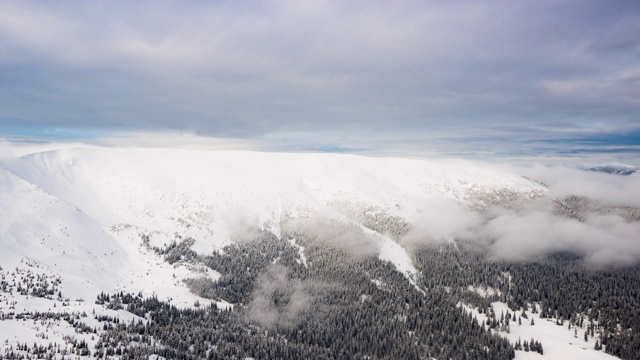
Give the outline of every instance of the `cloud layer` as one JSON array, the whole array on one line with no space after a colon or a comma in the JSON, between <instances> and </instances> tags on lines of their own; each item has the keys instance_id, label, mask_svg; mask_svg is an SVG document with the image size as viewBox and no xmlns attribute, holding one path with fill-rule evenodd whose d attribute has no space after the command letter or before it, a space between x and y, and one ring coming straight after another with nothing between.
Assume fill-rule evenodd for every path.
<instances>
[{"instance_id":1,"label":"cloud layer","mask_svg":"<svg viewBox=\"0 0 640 360\"><path fill-rule=\"evenodd\" d=\"M545 183L550 189L543 197L475 210L461 206L452 200L438 199L422 206L431 210L418 214L415 219L411 219L412 230L400 241L409 248L441 241L461 240L474 242L485 246L491 256L497 259L512 261L527 261L558 252L568 252L581 256L587 265L597 267L634 265L640 262L640 191L639 174L624 176L596 173L560 166L536 166L509 167L512 172L519 173Z\"/></svg>"},{"instance_id":2,"label":"cloud layer","mask_svg":"<svg viewBox=\"0 0 640 360\"><path fill-rule=\"evenodd\" d=\"M47 3L22 1L0 3L0 132L27 136L57 129L87 129L95 131L188 131L209 136L258 139L284 149L310 149L393 150L398 146L425 151L512 153L519 149L532 152L573 150L557 144L601 135L639 134L640 86L640 7L633 1L575 3L490 1L474 2L377 2L282 1L247 4L236 2L111 2L104 4L70 2ZM621 150L638 153L636 147Z\"/></svg>"}]
</instances>

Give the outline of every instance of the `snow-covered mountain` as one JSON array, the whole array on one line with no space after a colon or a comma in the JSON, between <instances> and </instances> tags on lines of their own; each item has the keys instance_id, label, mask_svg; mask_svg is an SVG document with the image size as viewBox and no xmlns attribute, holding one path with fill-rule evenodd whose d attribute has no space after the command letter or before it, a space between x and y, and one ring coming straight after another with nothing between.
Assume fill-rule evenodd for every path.
<instances>
[{"instance_id":1,"label":"snow-covered mountain","mask_svg":"<svg viewBox=\"0 0 640 360\"><path fill-rule=\"evenodd\" d=\"M40 311L56 311L56 304L62 303L77 310L141 320L132 315L105 309L92 303L100 292L142 293L145 297L154 295L179 307L191 307L196 302L212 302L190 293L183 279L204 277L215 280L222 275L200 264L180 261L170 264L151 247L163 248L177 240L192 238L191 250L204 255L219 251L229 244L239 243L267 232L278 238L291 231L328 232L333 238L330 246L340 246L357 256L359 252L372 253L389 262L419 291L424 293L415 280L419 275L409 250L416 241L452 241L500 214L500 209L517 212L526 204L549 198L549 190L546 185L495 166L460 160L422 160L379 158L332 154L306 154L160 149L75 148L40 152L0 161L0 269L11 289L0 294L0 312L22 307ZM36 277L42 280L50 296L36 299L16 294L21 282ZM37 326L24 330L17 341L40 342L44 337ZM11 338L13 329L21 322L0 322L0 339ZM58 341L74 331L70 327L49 335ZM288 239L299 254L300 263L307 266L303 247ZM330 231L330 224L341 224L345 229ZM94 321L85 316L82 320L90 324ZM217 305L227 306L223 299Z\"/></svg>"},{"instance_id":2,"label":"snow-covered mountain","mask_svg":"<svg viewBox=\"0 0 640 360\"><path fill-rule=\"evenodd\" d=\"M544 186L514 174L464 161L449 162L380 158L327 154L293 154L234 151L191 151L170 149L128 149L78 148L37 153L4 162L0 174L3 215L0 220L5 261L31 258L60 273L68 272L85 278L71 283L92 283L96 289L119 288L135 291L150 290L176 298L174 293L143 277L132 281L132 274L153 273L164 276L155 259L140 257L140 234L148 235L152 246L160 247L173 241L177 235L195 239L193 249L199 253L208 253L240 239L252 231L264 230L280 236L281 228L285 223L319 214L366 227L379 238L380 256L393 261L406 272L411 272L411 267L396 241L402 230L429 220L439 200L450 200L462 207L480 209L491 204L508 203L520 198L535 198L547 192ZM71 296L83 296L70 287Z\"/></svg>"}]
</instances>

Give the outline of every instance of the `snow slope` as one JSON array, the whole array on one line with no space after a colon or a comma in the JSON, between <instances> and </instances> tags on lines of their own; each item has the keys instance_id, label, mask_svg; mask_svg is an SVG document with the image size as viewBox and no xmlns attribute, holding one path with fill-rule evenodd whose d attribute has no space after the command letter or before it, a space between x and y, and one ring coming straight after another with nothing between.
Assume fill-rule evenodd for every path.
<instances>
[{"instance_id":1,"label":"snow slope","mask_svg":"<svg viewBox=\"0 0 640 360\"><path fill-rule=\"evenodd\" d=\"M118 259L130 264L139 254L139 234L148 234L153 247L170 243L178 235L195 238L194 250L201 253L214 251L257 230L267 230L280 237L282 223L307 217L320 212L341 220L355 222L381 234L380 239L398 239L416 223L425 223L444 199L461 206L478 208L519 197L535 197L545 193L546 187L506 171L462 161L451 162L363 157L349 155L270 153L235 151L204 151L165 149L76 148L37 153L4 162L3 166L11 171L26 186L33 184L45 192L42 196L57 201L61 207L77 208L77 217L58 221L62 224L77 222L99 235L79 234L71 239L80 243L69 246L94 244L118 251ZM414 271L408 256L396 243L379 240L381 257L394 263L407 275ZM53 222L35 213L19 213L14 210L22 197L3 202L4 207L19 219L31 219L35 216L48 224ZM20 234L11 233L14 238L23 237L32 230L25 227ZM446 228L433 234L437 237L450 237ZM111 251L95 250L102 255ZM46 211L57 213L52 207ZM112 242L114 247L103 244Z\"/></svg>"},{"instance_id":2,"label":"snow slope","mask_svg":"<svg viewBox=\"0 0 640 360\"><path fill-rule=\"evenodd\" d=\"M519 340L528 341L532 338L542 343L544 351L543 356L533 351L528 352L521 350L516 351L516 360L556 360L573 359L596 360L612 360L617 358L604 352L594 350L596 338L588 336L588 341L584 341L584 333L587 329L574 326L571 330L567 325L559 326L553 319L540 319L539 312L534 314L529 310L525 311L527 319L523 318L521 324L515 321L510 321L510 332L499 332L501 336L506 337L512 344ZM509 309L505 303L495 301L492 305L497 317L508 312L521 316L521 312ZM480 313L475 309L466 308L473 313L479 324L488 320L486 313ZM534 319L534 325L529 322Z\"/></svg>"},{"instance_id":3,"label":"snow slope","mask_svg":"<svg viewBox=\"0 0 640 360\"><path fill-rule=\"evenodd\" d=\"M103 290L112 288L116 285L113 280L119 276L118 272L124 264L124 250L104 232L101 225L77 208L51 195L34 185L25 181L6 170L0 169L0 231L2 235L2 250L0 257L2 266L10 269L19 265L25 259L35 260L50 272L62 271L69 277L69 284L75 287L85 287L86 282L91 282ZM69 288L70 292L77 296L83 293L81 288Z\"/></svg>"},{"instance_id":4,"label":"snow slope","mask_svg":"<svg viewBox=\"0 0 640 360\"><path fill-rule=\"evenodd\" d=\"M181 279L206 275L216 280L220 273L179 263L171 265L141 243L141 234L149 237L150 245L161 247L179 237L196 239L192 250L207 254L263 230L280 236L287 225L318 215L360 228L370 239L379 257L394 264L413 284L417 272L402 242L407 233L423 224L433 224L432 237L447 239L458 225L442 224L442 212L456 219L456 207L480 210L491 204L508 203L520 198L533 198L544 195L547 190L544 186L503 170L462 161L447 162L365 157L329 154L298 154L160 149L73 148L33 153L16 158L4 157L0 162L0 275L15 285L12 292L0 292L0 312L27 311L75 311L79 319L92 326L93 318L85 313L106 313L128 319L130 315L115 313L93 303L98 293L122 291L157 296L181 307L209 302L190 293ZM14 346L26 340L44 345L54 340L58 343L75 330L63 322L45 325L32 321L0 321L0 339L8 340L3 346ZM50 298L36 298L16 292L18 282L27 277L43 279L56 284ZM299 247L300 261L306 264L303 247ZM93 337L83 335L82 339L92 344Z\"/></svg>"}]
</instances>

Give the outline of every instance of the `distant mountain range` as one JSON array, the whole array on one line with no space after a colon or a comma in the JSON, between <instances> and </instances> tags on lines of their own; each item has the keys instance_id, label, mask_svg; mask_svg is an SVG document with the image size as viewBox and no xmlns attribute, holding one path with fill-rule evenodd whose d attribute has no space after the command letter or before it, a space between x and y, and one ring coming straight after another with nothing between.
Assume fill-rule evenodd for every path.
<instances>
[{"instance_id":1,"label":"distant mountain range","mask_svg":"<svg viewBox=\"0 0 640 360\"><path fill-rule=\"evenodd\" d=\"M599 166L590 167L585 170L593 172L599 172L617 175L621 175L626 176L634 174L638 172L638 167L633 166L624 164L607 164Z\"/></svg>"}]
</instances>

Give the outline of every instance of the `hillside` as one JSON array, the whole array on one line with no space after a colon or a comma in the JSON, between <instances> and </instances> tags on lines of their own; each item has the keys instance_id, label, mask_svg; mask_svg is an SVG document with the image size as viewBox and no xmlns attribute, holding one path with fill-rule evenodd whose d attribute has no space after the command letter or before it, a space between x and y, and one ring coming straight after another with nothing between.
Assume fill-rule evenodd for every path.
<instances>
[{"instance_id":1,"label":"hillside","mask_svg":"<svg viewBox=\"0 0 640 360\"><path fill-rule=\"evenodd\" d=\"M33 318L33 311L67 314L71 305L79 321L90 327L102 324L87 313L147 322L158 305L137 302L147 298L185 310L212 304L217 308L238 308L239 317L219 321L234 329L247 321L280 332L307 322L300 319L322 314L325 305L312 301L335 291L336 280L353 290L344 298L377 299L393 309L398 299L420 298L436 307L456 307L459 300L468 296L466 286L505 286L501 272L483 282L465 277L462 294L446 299L432 295L442 290L452 293L452 286L433 283L445 272L422 249L452 246L465 257L467 247L505 245L490 238L504 229L494 227L510 215L517 222L542 212L573 226L593 226L590 209L601 217L628 216L627 225L633 230L636 209L599 205L586 198L555 199L545 184L491 165L460 160L414 160L330 154L299 154L159 149L74 148L33 153L0 161L0 261L4 281L1 312L13 313L11 319L0 322L0 335L8 339L19 324L16 309ZM77 353L102 344L95 336L81 332L78 337L91 346L72 345L68 338L79 322L56 322L53 338ZM258 303L258 298L275 296L270 286L263 285L265 273L289 292L284 309ZM3 349L25 342L45 342L36 323L21 330L18 338ZM465 340L471 349L491 341L484 329L474 328ZM427 308L419 307L410 316L425 316ZM338 306L345 311L356 305L347 301ZM435 351L426 344L410 351ZM625 241L622 232L612 232L615 240ZM285 350L305 354L309 347ZM488 265L469 260L476 270ZM560 358L564 352L558 351L544 358ZM499 352L507 357L508 351L499 343ZM445 355L451 350L440 349L435 354ZM546 255L544 248L531 256ZM494 252L490 257L512 255ZM506 244L518 248L517 241ZM224 351L240 351L231 346ZM590 356L605 356L600 351ZM413 332L430 331L428 327Z\"/></svg>"},{"instance_id":2,"label":"hillside","mask_svg":"<svg viewBox=\"0 0 640 360\"><path fill-rule=\"evenodd\" d=\"M216 152L150 149L67 149L27 155L5 165L25 184L37 185L44 197L55 199L60 205L78 209L78 218L58 220L61 224L73 223L80 227L90 227L108 240L97 242L104 247L110 240L123 257L136 258L141 233L149 236L150 245L160 247L170 244L177 234L184 238L191 237L196 241L191 248L199 253L209 253L261 230L280 236L282 226L302 219L316 218L320 214L324 218L355 223L375 231L378 241L372 247L382 247L392 253L381 252L380 257L407 259L394 242L384 241L390 237L396 239L420 220L429 221L433 204L445 204L454 212L462 212L462 207L479 208L503 201L512 201L517 197L534 198L546 192L543 186L516 175L463 162L447 164L430 161L367 158L354 156L322 154L285 154L227 151ZM80 235L71 237L76 242L91 236ZM411 265L397 263L401 268L410 269ZM33 214L17 214L21 220Z\"/></svg>"}]
</instances>

